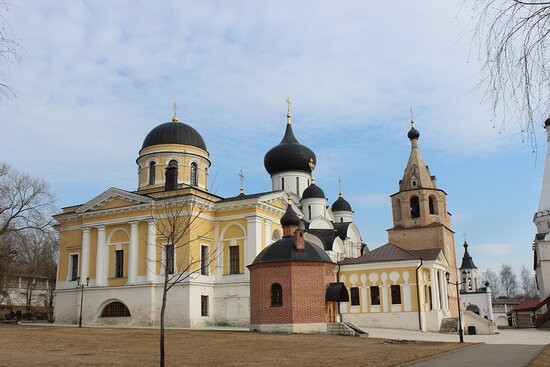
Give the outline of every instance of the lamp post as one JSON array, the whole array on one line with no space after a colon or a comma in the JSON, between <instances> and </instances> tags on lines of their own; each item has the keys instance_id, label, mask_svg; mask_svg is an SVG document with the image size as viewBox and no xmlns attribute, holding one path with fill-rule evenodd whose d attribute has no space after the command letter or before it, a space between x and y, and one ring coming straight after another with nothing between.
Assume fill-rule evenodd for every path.
<instances>
[{"instance_id":1,"label":"lamp post","mask_svg":"<svg viewBox=\"0 0 550 367\"><path fill-rule=\"evenodd\" d=\"M81 295L80 310L79 323L79 327L82 327L82 322L83 302L83 295L84 287L89 285L89 281L91 279L88 277L86 278L86 282L85 284L80 282L81 278L79 276L77 279L77 287L80 287L81 289Z\"/></svg>"},{"instance_id":2,"label":"lamp post","mask_svg":"<svg viewBox=\"0 0 550 367\"><path fill-rule=\"evenodd\" d=\"M450 284L455 285L457 290L457 301L458 305L459 323L459 333L460 343L464 343L463 329L462 326L461 309L460 304L459 289L459 285L463 284L463 282L459 282L455 283L450 281L450 275L452 275L448 272L446 272L445 277L446 275L447 283Z\"/></svg>"}]
</instances>

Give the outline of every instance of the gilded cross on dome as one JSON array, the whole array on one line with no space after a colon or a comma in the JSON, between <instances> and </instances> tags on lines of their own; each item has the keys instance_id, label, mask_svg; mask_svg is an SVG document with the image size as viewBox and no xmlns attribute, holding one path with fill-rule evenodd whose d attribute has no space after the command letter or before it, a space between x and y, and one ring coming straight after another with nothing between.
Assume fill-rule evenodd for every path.
<instances>
[{"instance_id":1,"label":"gilded cross on dome","mask_svg":"<svg viewBox=\"0 0 550 367\"><path fill-rule=\"evenodd\" d=\"M240 193L243 194L244 194L244 179L245 177L243 173L243 172L242 168L239 173L240 181Z\"/></svg>"},{"instance_id":2,"label":"gilded cross on dome","mask_svg":"<svg viewBox=\"0 0 550 367\"><path fill-rule=\"evenodd\" d=\"M338 178L339 190L339 196L342 197L342 183L340 175Z\"/></svg>"},{"instance_id":3,"label":"gilded cross on dome","mask_svg":"<svg viewBox=\"0 0 550 367\"><path fill-rule=\"evenodd\" d=\"M313 158L310 158L309 162L309 166L311 174L312 183L314 183L314 177L313 172L315 168L315 164L313 160Z\"/></svg>"},{"instance_id":4,"label":"gilded cross on dome","mask_svg":"<svg viewBox=\"0 0 550 367\"><path fill-rule=\"evenodd\" d=\"M410 106L410 114L411 124L411 128L414 128L414 124L413 111L412 106Z\"/></svg>"},{"instance_id":5,"label":"gilded cross on dome","mask_svg":"<svg viewBox=\"0 0 550 367\"><path fill-rule=\"evenodd\" d=\"M179 120L176 113L178 108L176 103L173 103L172 108L172 109L174 113L172 120L174 122L179 122Z\"/></svg>"},{"instance_id":6,"label":"gilded cross on dome","mask_svg":"<svg viewBox=\"0 0 550 367\"><path fill-rule=\"evenodd\" d=\"M291 102L289 97L286 98L287 106L287 124L291 124Z\"/></svg>"}]
</instances>

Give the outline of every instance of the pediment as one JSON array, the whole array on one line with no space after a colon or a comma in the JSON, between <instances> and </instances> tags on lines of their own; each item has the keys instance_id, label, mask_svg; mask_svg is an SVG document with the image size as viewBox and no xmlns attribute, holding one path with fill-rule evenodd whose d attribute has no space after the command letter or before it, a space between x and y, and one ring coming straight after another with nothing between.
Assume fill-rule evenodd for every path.
<instances>
[{"instance_id":1,"label":"pediment","mask_svg":"<svg viewBox=\"0 0 550 367\"><path fill-rule=\"evenodd\" d=\"M104 210L128 207L141 204L147 204L153 202L153 199L140 195L135 194L121 189L111 188L92 199L76 210L77 213L82 213L87 212Z\"/></svg>"}]
</instances>

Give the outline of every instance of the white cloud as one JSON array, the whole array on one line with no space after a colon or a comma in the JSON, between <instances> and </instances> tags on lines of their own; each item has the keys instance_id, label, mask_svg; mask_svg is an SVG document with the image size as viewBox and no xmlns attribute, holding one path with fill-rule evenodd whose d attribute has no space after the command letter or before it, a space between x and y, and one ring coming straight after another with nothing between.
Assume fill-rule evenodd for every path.
<instances>
[{"instance_id":1,"label":"white cloud","mask_svg":"<svg viewBox=\"0 0 550 367\"><path fill-rule=\"evenodd\" d=\"M512 251L513 246L510 244L492 244L488 243L490 244L476 244L475 246L476 252L486 255L503 255L510 254Z\"/></svg>"}]
</instances>

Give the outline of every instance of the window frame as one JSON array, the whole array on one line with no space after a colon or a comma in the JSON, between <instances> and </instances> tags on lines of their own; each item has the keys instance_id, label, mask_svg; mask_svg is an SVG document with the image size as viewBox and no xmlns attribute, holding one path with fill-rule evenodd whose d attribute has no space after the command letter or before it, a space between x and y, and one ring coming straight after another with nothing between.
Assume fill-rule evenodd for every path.
<instances>
[{"instance_id":1,"label":"window frame","mask_svg":"<svg viewBox=\"0 0 550 367\"><path fill-rule=\"evenodd\" d=\"M419 196L415 195L412 195L409 200L410 208L410 217L413 219L417 219L421 217L420 200ZM413 202L417 203L415 204L417 205L413 205Z\"/></svg>"},{"instance_id":2,"label":"window frame","mask_svg":"<svg viewBox=\"0 0 550 367\"><path fill-rule=\"evenodd\" d=\"M390 290L391 298L392 305L401 305L402 303L401 291L401 287L399 284L395 284L390 286Z\"/></svg>"},{"instance_id":3,"label":"window frame","mask_svg":"<svg viewBox=\"0 0 550 367\"><path fill-rule=\"evenodd\" d=\"M208 276L210 275L209 269L210 255L210 247L209 245L201 244L201 250L200 257L201 255L200 262L201 269L200 271L201 275ZM206 249L206 256L202 256L205 255L204 252Z\"/></svg>"},{"instance_id":4,"label":"window frame","mask_svg":"<svg viewBox=\"0 0 550 367\"><path fill-rule=\"evenodd\" d=\"M232 245L234 246L229 246L229 265L229 274L239 274L241 273L240 268L240 246L238 245ZM235 255L236 252L236 257Z\"/></svg>"},{"instance_id":5,"label":"window frame","mask_svg":"<svg viewBox=\"0 0 550 367\"><path fill-rule=\"evenodd\" d=\"M371 286L370 289L370 297L371 305L374 306L380 306L380 287L378 286ZM373 292L374 289L376 289L376 292ZM376 293L376 297L375 295L374 293Z\"/></svg>"},{"instance_id":6,"label":"window frame","mask_svg":"<svg viewBox=\"0 0 550 367\"><path fill-rule=\"evenodd\" d=\"M351 287L350 290L350 305L353 306L360 306L360 297L359 288L357 287Z\"/></svg>"},{"instance_id":7,"label":"window frame","mask_svg":"<svg viewBox=\"0 0 550 367\"><path fill-rule=\"evenodd\" d=\"M165 271L169 274L174 274L175 272L175 257L176 259L175 252L175 248L174 244L166 244L164 245L165 255L164 253L165 257L164 259L165 263Z\"/></svg>"},{"instance_id":8,"label":"window frame","mask_svg":"<svg viewBox=\"0 0 550 367\"><path fill-rule=\"evenodd\" d=\"M271 286L270 290L271 298L271 307L282 307L283 305L283 294L282 287L280 283L274 282Z\"/></svg>"},{"instance_id":9,"label":"window frame","mask_svg":"<svg viewBox=\"0 0 550 367\"><path fill-rule=\"evenodd\" d=\"M192 162L190 165L190 179L189 181L191 186L198 186L198 165L196 162Z\"/></svg>"},{"instance_id":10,"label":"window frame","mask_svg":"<svg viewBox=\"0 0 550 367\"><path fill-rule=\"evenodd\" d=\"M131 317L131 314L128 307L123 303L119 301L113 301L104 306L99 317L101 318L124 317ZM121 305L122 307L118 306Z\"/></svg>"},{"instance_id":11,"label":"window frame","mask_svg":"<svg viewBox=\"0 0 550 367\"><path fill-rule=\"evenodd\" d=\"M70 253L69 255L69 259L68 280L71 281L77 281L78 275L79 277L80 267L80 254L78 253ZM74 272L75 270L75 262L74 258L76 257L76 272Z\"/></svg>"},{"instance_id":12,"label":"window frame","mask_svg":"<svg viewBox=\"0 0 550 367\"><path fill-rule=\"evenodd\" d=\"M122 249L115 249L114 258L114 278L124 278L124 250ZM119 256L120 254L120 258L119 260Z\"/></svg>"},{"instance_id":13,"label":"window frame","mask_svg":"<svg viewBox=\"0 0 550 367\"><path fill-rule=\"evenodd\" d=\"M154 185L156 182L156 162L154 161L150 161L148 165L149 169L149 175L148 182L149 180L149 185Z\"/></svg>"},{"instance_id":14,"label":"window frame","mask_svg":"<svg viewBox=\"0 0 550 367\"><path fill-rule=\"evenodd\" d=\"M209 299L208 295L201 295L201 317L208 317L209 315Z\"/></svg>"}]
</instances>

